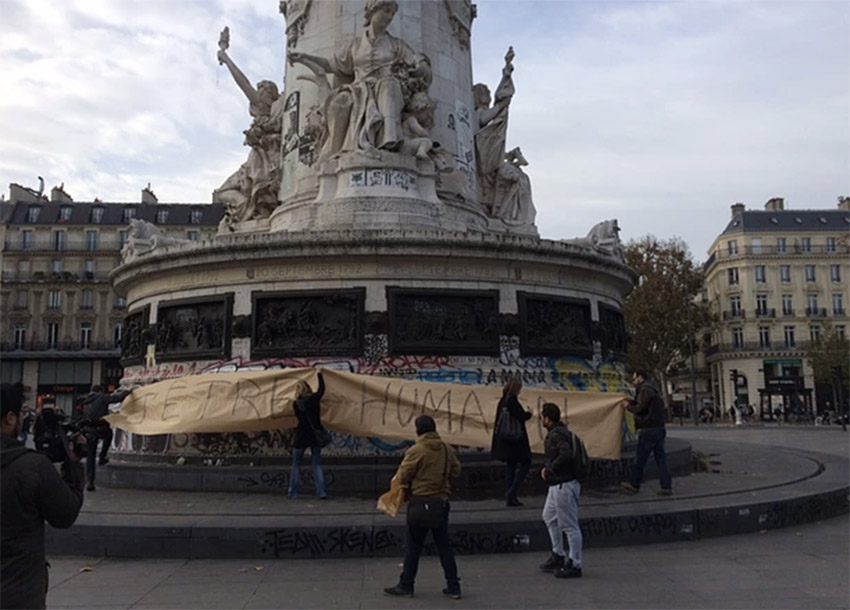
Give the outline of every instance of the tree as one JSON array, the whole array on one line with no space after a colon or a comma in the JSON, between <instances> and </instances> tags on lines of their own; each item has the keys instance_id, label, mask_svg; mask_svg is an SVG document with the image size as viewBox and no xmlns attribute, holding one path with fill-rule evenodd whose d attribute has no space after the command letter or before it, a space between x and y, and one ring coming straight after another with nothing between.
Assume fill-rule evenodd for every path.
<instances>
[{"instance_id":1,"label":"tree","mask_svg":"<svg viewBox=\"0 0 850 610\"><path fill-rule=\"evenodd\" d=\"M833 391L833 402L835 413L843 416L844 412L843 405L845 401L845 388L850 386L850 341L845 337L840 336L836 328L827 320L823 324L821 331L816 338L807 345L806 356L810 363L816 382L832 385Z\"/></svg>"},{"instance_id":2,"label":"tree","mask_svg":"<svg viewBox=\"0 0 850 610\"><path fill-rule=\"evenodd\" d=\"M697 350L696 338L716 323L707 304L695 298L703 291L704 277L702 268L696 264L685 242L677 237L663 242L650 234L638 240L627 242L625 250L625 261L639 276L639 284L625 301L625 322L630 339L627 356L629 367L647 370L660 383L662 392L666 392L666 379L671 368L680 364L690 353L690 342L693 338L693 349Z\"/></svg>"}]
</instances>

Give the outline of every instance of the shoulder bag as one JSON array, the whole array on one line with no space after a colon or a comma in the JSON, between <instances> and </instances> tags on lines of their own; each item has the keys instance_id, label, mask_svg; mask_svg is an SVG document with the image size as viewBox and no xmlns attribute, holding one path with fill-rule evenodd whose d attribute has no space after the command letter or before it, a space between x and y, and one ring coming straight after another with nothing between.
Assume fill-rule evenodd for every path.
<instances>
[{"instance_id":1,"label":"shoulder bag","mask_svg":"<svg viewBox=\"0 0 850 610\"><path fill-rule=\"evenodd\" d=\"M498 437L504 440L513 441L524 440L524 424L520 422L512 415L505 404L500 409L495 432Z\"/></svg>"}]
</instances>

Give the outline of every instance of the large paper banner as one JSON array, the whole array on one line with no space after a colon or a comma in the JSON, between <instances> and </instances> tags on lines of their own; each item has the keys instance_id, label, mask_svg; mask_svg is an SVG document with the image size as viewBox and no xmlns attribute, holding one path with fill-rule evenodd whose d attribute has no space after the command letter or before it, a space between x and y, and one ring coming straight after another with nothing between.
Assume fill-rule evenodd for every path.
<instances>
[{"instance_id":1,"label":"large paper banner","mask_svg":"<svg viewBox=\"0 0 850 610\"><path fill-rule=\"evenodd\" d=\"M124 401L120 412L106 417L110 424L135 434L211 433L259 431L294 427L298 424L293 411L297 381L304 380L316 391L318 384L317 372L322 371L326 388L321 404L321 421L329 430L359 436L398 440L415 440L414 420L423 413L434 416L441 438L454 445L485 448L490 447L501 387L423 382L342 372L328 369L302 368L251 372L205 374L166 380L136 389ZM543 403L552 402L558 405L570 428L582 438L591 458L620 459L623 411L618 405L624 397L620 394L593 392L568 392L527 387L522 389L519 398L522 405L532 410L534 417L526 424L533 453L542 453L546 431L538 417Z\"/></svg>"}]
</instances>

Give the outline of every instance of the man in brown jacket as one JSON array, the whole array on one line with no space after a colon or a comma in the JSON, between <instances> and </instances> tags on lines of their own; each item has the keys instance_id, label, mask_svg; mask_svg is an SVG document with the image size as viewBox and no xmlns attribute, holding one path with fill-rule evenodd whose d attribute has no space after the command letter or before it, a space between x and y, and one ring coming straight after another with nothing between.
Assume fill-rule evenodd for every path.
<instances>
[{"instance_id":1,"label":"man in brown jacket","mask_svg":"<svg viewBox=\"0 0 850 610\"><path fill-rule=\"evenodd\" d=\"M410 499L408 506L403 570L398 585L384 589L385 593L392 596L412 597L420 557L427 534L431 532L438 551L447 584L442 593L454 599L460 599L461 591L455 558L451 546L448 533L450 479L460 475L461 465L452 448L442 441L436 430L435 420L430 415L421 415L415 421L417 437L416 443L407 451L395 475L400 487L408 490Z\"/></svg>"},{"instance_id":2,"label":"man in brown jacket","mask_svg":"<svg viewBox=\"0 0 850 610\"><path fill-rule=\"evenodd\" d=\"M672 479L667 460L665 447L666 429L666 413L663 401L657 388L649 379L648 374L642 370L636 370L631 377L636 390L635 397L623 402L623 406L634 414L635 426L638 433L638 442L635 461L631 473L630 482L621 482L621 488L630 493L638 493L641 484L644 468L650 454L654 454L659 477L660 489L657 494L667 496L672 495Z\"/></svg>"}]
</instances>

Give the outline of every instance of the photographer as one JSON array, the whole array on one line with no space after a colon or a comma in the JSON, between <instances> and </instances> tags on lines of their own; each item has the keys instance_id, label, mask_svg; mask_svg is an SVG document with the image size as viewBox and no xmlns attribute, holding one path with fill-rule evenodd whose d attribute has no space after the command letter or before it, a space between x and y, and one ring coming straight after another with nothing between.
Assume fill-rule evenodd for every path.
<instances>
[{"instance_id":1,"label":"photographer","mask_svg":"<svg viewBox=\"0 0 850 610\"><path fill-rule=\"evenodd\" d=\"M79 458L74 451L69 451L63 464L61 477L49 458L37 452L29 450L17 439L23 423L21 390L10 384L1 384L0 389L0 407L2 414L0 427L0 522L0 608L45 608L48 583L47 563L45 559L44 521L57 528L68 528L75 522L83 502L83 474Z\"/></svg>"},{"instance_id":2,"label":"photographer","mask_svg":"<svg viewBox=\"0 0 850 610\"><path fill-rule=\"evenodd\" d=\"M100 385L93 385L90 393L81 400L76 417L77 421L83 425L83 431L87 439L86 474L88 482L87 491L95 491L96 464L103 465L108 464L107 454L113 438L112 428L102 418L109 414L109 405L116 402L121 402L131 391L119 391L112 394L106 393ZM98 460L97 457L98 441L104 442Z\"/></svg>"}]
</instances>

